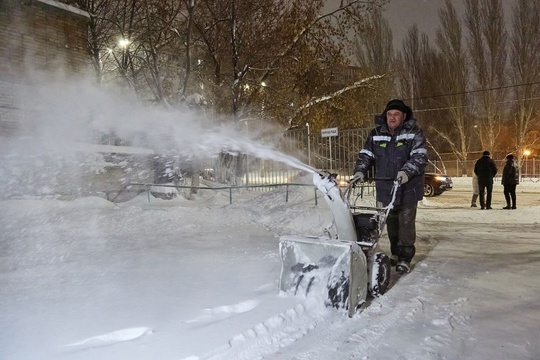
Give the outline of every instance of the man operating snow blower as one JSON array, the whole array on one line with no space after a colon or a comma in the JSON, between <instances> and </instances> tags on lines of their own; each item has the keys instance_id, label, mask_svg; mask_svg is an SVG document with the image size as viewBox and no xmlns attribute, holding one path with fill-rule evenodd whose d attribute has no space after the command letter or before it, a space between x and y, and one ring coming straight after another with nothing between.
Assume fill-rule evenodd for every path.
<instances>
[{"instance_id":1,"label":"man operating snow blower","mask_svg":"<svg viewBox=\"0 0 540 360\"><path fill-rule=\"evenodd\" d=\"M374 178L376 182L376 200L386 206L392 201L391 192L394 179L400 183L393 207L389 213L386 225L391 247L391 256L392 265L396 267L396 271L403 274L410 272L410 264L415 254L416 229L415 224L418 201L422 200L424 188L424 173L428 160L425 136L413 117L413 111L401 100L396 99L388 102L383 113L378 119L376 128L371 131L363 147L357 157L353 182L363 182L369 170L374 167L375 171Z\"/></svg>"}]
</instances>

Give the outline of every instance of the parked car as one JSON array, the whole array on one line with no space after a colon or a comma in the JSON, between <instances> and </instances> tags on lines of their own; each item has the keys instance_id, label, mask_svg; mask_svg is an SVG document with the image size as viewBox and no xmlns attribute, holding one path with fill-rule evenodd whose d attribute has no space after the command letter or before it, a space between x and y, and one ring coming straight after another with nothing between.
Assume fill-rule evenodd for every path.
<instances>
[{"instance_id":1,"label":"parked car","mask_svg":"<svg viewBox=\"0 0 540 360\"><path fill-rule=\"evenodd\" d=\"M452 180L449 176L435 173L426 173L424 183L424 196L430 197L442 194L445 190L450 190L453 188L453 184Z\"/></svg>"}]
</instances>

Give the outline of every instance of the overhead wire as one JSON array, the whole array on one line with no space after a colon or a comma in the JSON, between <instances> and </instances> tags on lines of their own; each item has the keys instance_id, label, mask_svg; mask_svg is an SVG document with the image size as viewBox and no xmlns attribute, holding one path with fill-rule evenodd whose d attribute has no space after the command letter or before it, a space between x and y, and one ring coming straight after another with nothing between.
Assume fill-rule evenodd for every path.
<instances>
[{"instance_id":1,"label":"overhead wire","mask_svg":"<svg viewBox=\"0 0 540 360\"><path fill-rule=\"evenodd\" d=\"M478 89L459 92L443 94L402 99L405 101L410 101L427 99L431 99L443 97L479 93L489 91L499 90L518 87L536 85L540 84L540 81L518 84L507 85L483 89ZM447 110L461 108L466 108L473 107L473 105L465 105L461 106L453 106L441 107L426 109L414 109L415 113L422 112ZM497 102L492 104L499 104L512 103L524 101L539 100L540 97L528 97L530 98L517 99ZM378 113L373 113L371 115L375 115Z\"/></svg>"},{"instance_id":2,"label":"overhead wire","mask_svg":"<svg viewBox=\"0 0 540 360\"><path fill-rule=\"evenodd\" d=\"M405 99L403 100L409 100L409 101L426 99L430 99L442 97L461 95L476 93L488 91L499 90L511 88L524 86L528 86L540 84L540 81L533 82L518 84L507 85L489 88L484 89L480 89L470 90L459 92L454 93L442 94L427 96L413 98Z\"/></svg>"},{"instance_id":3,"label":"overhead wire","mask_svg":"<svg viewBox=\"0 0 540 360\"><path fill-rule=\"evenodd\" d=\"M421 112L434 111L447 110L461 108L469 108L474 106L476 105L464 105L460 106L453 106L443 107L424 109L415 109L414 112L416 113ZM528 98L518 99L503 101L492 103L495 104L501 104L514 103L518 102L536 100L540 100L540 97L530 97Z\"/></svg>"}]
</instances>

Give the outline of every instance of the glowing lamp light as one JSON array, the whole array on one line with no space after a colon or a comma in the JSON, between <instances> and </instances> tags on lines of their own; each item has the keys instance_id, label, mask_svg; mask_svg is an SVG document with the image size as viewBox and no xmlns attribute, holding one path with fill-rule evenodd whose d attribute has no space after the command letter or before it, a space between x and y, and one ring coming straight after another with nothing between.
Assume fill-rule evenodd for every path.
<instances>
[{"instance_id":1,"label":"glowing lamp light","mask_svg":"<svg viewBox=\"0 0 540 360\"><path fill-rule=\"evenodd\" d=\"M526 148L523 152L523 154L525 157L525 174L528 174L528 158L530 154L531 156L531 150L527 149Z\"/></svg>"},{"instance_id":2,"label":"glowing lamp light","mask_svg":"<svg viewBox=\"0 0 540 360\"><path fill-rule=\"evenodd\" d=\"M130 42L128 39L122 38L118 40L118 46L121 48L127 48L129 46Z\"/></svg>"}]
</instances>

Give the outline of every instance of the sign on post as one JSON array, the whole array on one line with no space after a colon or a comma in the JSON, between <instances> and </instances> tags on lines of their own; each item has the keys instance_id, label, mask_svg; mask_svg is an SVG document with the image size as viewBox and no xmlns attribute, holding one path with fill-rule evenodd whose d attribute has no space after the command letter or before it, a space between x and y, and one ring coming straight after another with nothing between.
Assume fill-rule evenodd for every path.
<instances>
[{"instance_id":1,"label":"sign on post","mask_svg":"<svg viewBox=\"0 0 540 360\"><path fill-rule=\"evenodd\" d=\"M338 136L338 128L336 127L332 128L326 128L321 130L321 137L333 137Z\"/></svg>"},{"instance_id":2,"label":"sign on post","mask_svg":"<svg viewBox=\"0 0 540 360\"><path fill-rule=\"evenodd\" d=\"M329 142L329 147L330 155L328 161L329 159L329 168L331 171L332 167L332 160L333 162L332 155L332 142L331 138L334 137L338 136L338 129L339 128L335 127L334 128L330 128L322 129L321 132L321 137L327 137Z\"/></svg>"}]
</instances>

